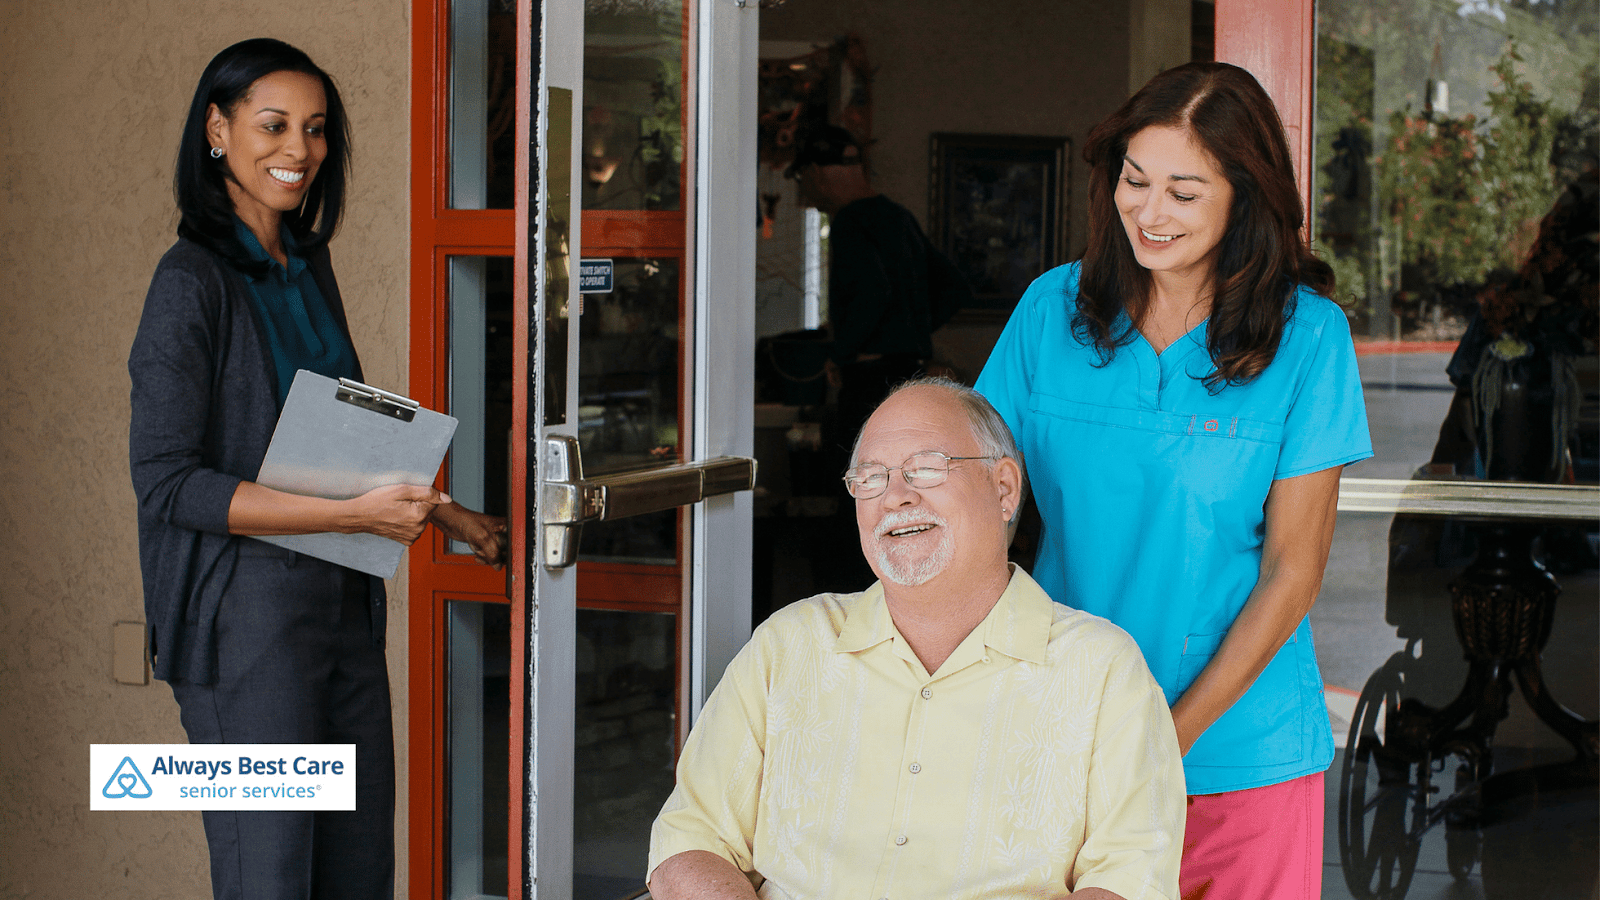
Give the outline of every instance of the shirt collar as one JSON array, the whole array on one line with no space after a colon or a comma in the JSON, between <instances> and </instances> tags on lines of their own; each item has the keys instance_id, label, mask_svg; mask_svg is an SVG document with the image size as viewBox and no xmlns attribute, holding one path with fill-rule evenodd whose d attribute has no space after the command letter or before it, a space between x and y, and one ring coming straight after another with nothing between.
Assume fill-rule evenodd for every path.
<instances>
[{"instance_id":1,"label":"shirt collar","mask_svg":"<svg viewBox=\"0 0 1600 900\"><path fill-rule=\"evenodd\" d=\"M235 221L236 236L252 261L267 263L269 271L284 271L284 267L269 255L249 227L236 216ZM285 276L290 279L299 277L306 267L306 262L300 254L300 249L287 225L280 225L280 235L285 248L288 264ZM264 275L255 279L260 281Z\"/></svg>"},{"instance_id":2,"label":"shirt collar","mask_svg":"<svg viewBox=\"0 0 1600 900\"><path fill-rule=\"evenodd\" d=\"M1011 564L1011 579L989 614L961 643L943 667L956 671L982 655L980 648L995 651L1020 661L1044 663L1054 615L1053 602L1025 571ZM899 636L888 611L881 583L876 584L847 603L846 619L834 646L835 652L858 652ZM957 658L972 655L972 661Z\"/></svg>"},{"instance_id":3,"label":"shirt collar","mask_svg":"<svg viewBox=\"0 0 1600 900\"><path fill-rule=\"evenodd\" d=\"M884 600L882 583L878 582L848 602L845 622L833 647L836 652L858 652L890 639L896 634Z\"/></svg>"},{"instance_id":4,"label":"shirt collar","mask_svg":"<svg viewBox=\"0 0 1600 900\"><path fill-rule=\"evenodd\" d=\"M976 630L983 634L983 646L1018 660L1042 664L1046 662L1046 650L1055 616L1055 603L1027 573L1011 563L1012 577L994 608Z\"/></svg>"}]
</instances>

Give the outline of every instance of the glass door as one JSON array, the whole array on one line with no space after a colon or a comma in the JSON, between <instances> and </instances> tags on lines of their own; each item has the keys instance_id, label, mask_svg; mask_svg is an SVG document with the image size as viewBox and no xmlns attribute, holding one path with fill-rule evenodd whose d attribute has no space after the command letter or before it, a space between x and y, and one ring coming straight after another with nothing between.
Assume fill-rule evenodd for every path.
<instances>
[{"instance_id":1,"label":"glass door","mask_svg":"<svg viewBox=\"0 0 1600 900\"><path fill-rule=\"evenodd\" d=\"M750 490L755 476L749 422L709 412L749 407L748 316L721 313L749 303L734 286L711 289L711 273L745 270L744 295L753 288L753 243L729 224L754 201L753 180L711 172L711 160L734 161L753 112L718 96L738 90L739 80L708 76L698 46L739 47L738 32L754 28L754 11L711 4L548 0L543 6L538 80L528 79L529 176L517 188L517 316L529 340L517 354L529 389L511 465L526 476L523 555L512 597L512 728L522 738L511 759L523 776L513 802L513 833L522 824L523 891L604 900L643 892L649 825L670 790L677 748L706 689L748 634ZM698 251L710 241L720 249L714 264Z\"/></svg>"}]
</instances>

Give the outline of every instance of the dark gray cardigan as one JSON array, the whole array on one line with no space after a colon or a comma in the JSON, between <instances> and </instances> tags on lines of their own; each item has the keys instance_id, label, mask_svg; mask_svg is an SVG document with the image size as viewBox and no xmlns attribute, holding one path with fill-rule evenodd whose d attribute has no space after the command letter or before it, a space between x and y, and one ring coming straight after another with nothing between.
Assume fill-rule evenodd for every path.
<instances>
[{"instance_id":1,"label":"dark gray cardigan","mask_svg":"<svg viewBox=\"0 0 1600 900\"><path fill-rule=\"evenodd\" d=\"M238 483L256 478L278 418L276 371L244 277L200 245L182 238L161 259L150 286L128 363L131 380L130 469L138 503L138 522L145 609L156 678L206 685L215 681L217 668L214 624L220 602L232 576L241 538L227 534L228 509ZM348 327L326 248L311 253L308 264L341 330L348 336ZM370 577L374 638L381 644L384 632L384 582Z\"/></svg>"}]
</instances>

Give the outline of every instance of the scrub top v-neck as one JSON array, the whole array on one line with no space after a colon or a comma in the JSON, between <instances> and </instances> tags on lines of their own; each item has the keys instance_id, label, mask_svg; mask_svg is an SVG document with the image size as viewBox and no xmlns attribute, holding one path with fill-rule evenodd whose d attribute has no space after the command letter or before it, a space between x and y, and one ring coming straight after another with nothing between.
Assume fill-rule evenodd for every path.
<instances>
[{"instance_id":1,"label":"scrub top v-neck","mask_svg":"<svg viewBox=\"0 0 1600 900\"><path fill-rule=\"evenodd\" d=\"M1272 482L1354 462L1372 455L1356 360L1345 315L1334 303L1303 288L1296 295L1275 360L1251 382L1210 391L1202 380L1212 371L1204 322L1158 353L1138 334L1108 359L1073 335L1079 266L1075 263L1044 274L1024 294L977 383L1018 437L1044 526L1033 576L1056 601L1109 618L1136 638L1170 705L1212 657L1258 580L1264 535L1264 504ZM1277 783L1327 768L1334 752L1308 620L1304 620L1245 695L1197 740L1185 759L1188 792L1201 795Z\"/></svg>"}]
</instances>

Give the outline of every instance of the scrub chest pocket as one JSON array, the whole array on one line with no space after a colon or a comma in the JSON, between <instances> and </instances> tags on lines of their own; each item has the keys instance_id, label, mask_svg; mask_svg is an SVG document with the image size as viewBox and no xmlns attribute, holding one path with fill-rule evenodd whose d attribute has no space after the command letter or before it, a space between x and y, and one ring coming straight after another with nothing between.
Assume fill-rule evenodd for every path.
<instances>
[{"instance_id":1,"label":"scrub chest pocket","mask_svg":"<svg viewBox=\"0 0 1600 900\"><path fill-rule=\"evenodd\" d=\"M1055 475L1035 482L1059 487L1061 498L1073 506L1056 512L1069 517L1091 509L1125 534L1162 540L1180 536L1163 532L1160 513L1176 506L1194 508L1199 523L1216 525L1206 533L1182 534L1184 542L1219 537L1232 549L1261 544L1262 505L1278 463L1284 426L1241 417L1224 408L1183 412L1098 406L1035 392L1021 436L1024 449L1048 448L1027 454L1030 467L1045 466ZM1041 495L1041 507L1053 498Z\"/></svg>"}]
</instances>

